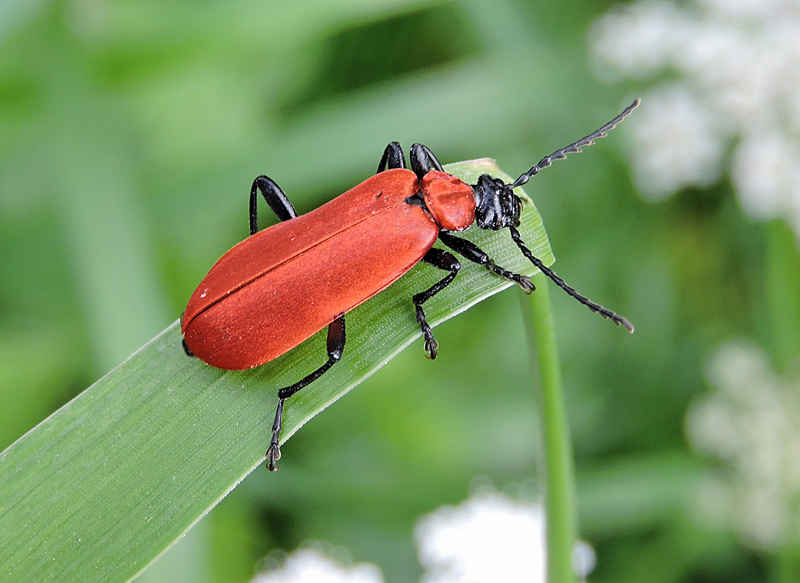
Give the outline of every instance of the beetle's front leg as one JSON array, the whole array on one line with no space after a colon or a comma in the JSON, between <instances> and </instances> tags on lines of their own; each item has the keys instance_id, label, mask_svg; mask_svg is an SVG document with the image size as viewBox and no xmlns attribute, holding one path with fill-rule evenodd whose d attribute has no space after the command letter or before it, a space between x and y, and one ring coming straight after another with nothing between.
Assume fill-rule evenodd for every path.
<instances>
[{"instance_id":1,"label":"beetle's front leg","mask_svg":"<svg viewBox=\"0 0 800 583\"><path fill-rule=\"evenodd\" d=\"M468 259L485 267L492 272L519 285L525 293L530 293L536 289L529 276L514 273L504 269L496 264L486 253L473 243L467 240L457 237L445 232L440 232L439 237L444 244Z\"/></svg>"}]
</instances>

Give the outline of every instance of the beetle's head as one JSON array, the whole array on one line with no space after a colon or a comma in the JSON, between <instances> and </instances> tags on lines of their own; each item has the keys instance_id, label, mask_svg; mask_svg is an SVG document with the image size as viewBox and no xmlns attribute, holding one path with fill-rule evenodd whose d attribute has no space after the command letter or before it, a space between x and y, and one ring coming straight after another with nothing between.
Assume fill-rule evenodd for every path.
<instances>
[{"instance_id":1,"label":"beetle's head","mask_svg":"<svg viewBox=\"0 0 800 583\"><path fill-rule=\"evenodd\" d=\"M497 230L511 226L515 227L520 225L521 202L520 198L514 194L510 185L506 184L503 180L484 174L479 177L477 184L472 186L476 201L476 208L475 212L477 225L483 229Z\"/></svg>"}]
</instances>

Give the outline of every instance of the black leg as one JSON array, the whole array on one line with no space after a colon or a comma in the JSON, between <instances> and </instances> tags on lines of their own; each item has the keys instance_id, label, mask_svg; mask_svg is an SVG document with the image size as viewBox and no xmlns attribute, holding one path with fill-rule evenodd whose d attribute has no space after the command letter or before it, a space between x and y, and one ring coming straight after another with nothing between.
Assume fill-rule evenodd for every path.
<instances>
[{"instance_id":1,"label":"black leg","mask_svg":"<svg viewBox=\"0 0 800 583\"><path fill-rule=\"evenodd\" d=\"M346 342L345 321L343 313L328 327L327 345L328 359L326 363L310 374L291 386L283 388L278 391L279 400L273 425L270 445L266 453L268 470L273 471L278 469L276 462L281 458L280 445L280 437L284 405L285 401L294 394L316 380L341 359Z\"/></svg>"},{"instance_id":2,"label":"black leg","mask_svg":"<svg viewBox=\"0 0 800 583\"><path fill-rule=\"evenodd\" d=\"M467 240L456 237L446 232L440 232L439 237L444 244L468 259L485 267L492 272L519 285L525 293L530 293L536 288L528 276L517 274L506 270L499 266L482 250L473 243Z\"/></svg>"},{"instance_id":3,"label":"black leg","mask_svg":"<svg viewBox=\"0 0 800 583\"><path fill-rule=\"evenodd\" d=\"M605 318L613 321L616 325L625 327L629 332L633 333L634 329L633 325L625 318L607 309L583 296L564 282L555 272L547 267L537 258L532 253L525 245L522 240L519 232L513 227L509 227L512 238L525 257L527 258L547 276L568 294L586 306L592 311L598 313Z\"/></svg>"},{"instance_id":4,"label":"black leg","mask_svg":"<svg viewBox=\"0 0 800 583\"><path fill-rule=\"evenodd\" d=\"M389 169L406 168L406 164L404 154L399 143L394 141L387 145L379 164L377 172L378 173L382 172L388 168Z\"/></svg>"},{"instance_id":5,"label":"black leg","mask_svg":"<svg viewBox=\"0 0 800 583\"><path fill-rule=\"evenodd\" d=\"M443 171L443 167L433 153L425 146L421 144L413 144L410 151L411 165L412 169L420 180L431 170Z\"/></svg>"},{"instance_id":6,"label":"black leg","mask_svg":"<svg viewBox=\"0 0 800 583\"><path fill-rule=\"evenodd\" d=\"M183 339L182 342L182 346L184 351L186 355L190 357L194 357L195 356L193 352L191 351L186 343L185 339Z\"/></svg>"},{"instance_id":7,"label":"black leg","mask_svg":"<svg viewBox=\"0 0 800 583\"><path fill-rule=\"evenodd\" d=\"M282 222L296 217L297 213L288 198L278 185L273 180L263 175L256 178L251 189L249 208L249 216L250 234L251 236L258 232L257 203L257 196L259 189L264 198L272 210Z\"/></svg>"},{"instance_id":8,"label":"black leg","mask_svg":"<svg viewBox=\"0 0 800 583\"><path fill-rule=\"evenodd\" d=\"M426 319L423 309L422 304L441 291L453 281L461 267L455 256L448 252L437 248L431 248L421 260L438 268L451 272L447 276L425 291L413 296L412 300L416 309L416 318L420 325L425 341L424 349L428 359L435 359L437 355L438 344L433 335L432 330Z\"/></svg>"}]
</instances>

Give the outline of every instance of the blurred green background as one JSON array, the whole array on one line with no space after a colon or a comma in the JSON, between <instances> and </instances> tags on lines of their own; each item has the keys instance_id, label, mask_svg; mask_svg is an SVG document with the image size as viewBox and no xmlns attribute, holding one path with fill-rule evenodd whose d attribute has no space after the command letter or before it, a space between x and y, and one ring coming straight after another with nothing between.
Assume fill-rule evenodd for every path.
<instances>
[{"instance_id":1,"label":"blurred green background","mask_svg":"<svg viewBox=\"0 0 800 583\"><path fill-rule=\"evenodd\" d=\"M609 120L638 94L636 84L603 85L592 75L586 30L615 3L595 0L419 2L414 0L254 2L2 0L0 15L0 450L7 446L177 318L194 288L219 255L247 235L247 196L253 177L267 173L283 187L300 212L307 212L372 174L388 141L425 143L445 162L490 156L512 175ZM632 338L555 290L553 295L576 458L582 536L595 545L599 558L593 581L755 581L769 579L772 557L746 548L730 531L708 527L695 513L696 486L711 462L691 452L682 429L688 405L707 389L703 370L710 351L729 339L747 335L768 349L779 372L796 356L800 327L788 307L797 295L797 252L792 235L782 223L752 224L741 214L727 181L707 189L687 189L664 203L646 203L637 195L623 154L636 113L606 140L535 177L528 188L545 220L560 275L579 290L629 318L638 329ZM415 582L420 574L411 533L418 516L465 498L474 479L485 477L499 487L536 480L536 412L517 290L508 290L437 329L441 356L432 364L415 345L300 431L286 446L283 471L255 471L141 580L246 582L272 548L294 549L306 540L322 540L351 549L354 560L378 563L389 582Z\"/></svg>"}]
</instances>

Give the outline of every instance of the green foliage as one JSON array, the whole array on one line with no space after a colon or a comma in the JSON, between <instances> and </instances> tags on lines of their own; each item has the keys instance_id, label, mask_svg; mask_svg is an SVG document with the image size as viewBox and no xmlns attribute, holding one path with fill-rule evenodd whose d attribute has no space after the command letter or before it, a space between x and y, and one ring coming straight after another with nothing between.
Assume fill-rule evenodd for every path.
<instances>
[{"instance_id":1,"label":"green foliage","mask_svg":"<svg viewBox=\"0 0 800 583\"><path fill-rule=\"evenodd\" d=\"M405 0L201 3L120 0L113 2L5 2L0 9L0 447L7 447L179 317L192 290L220 254L247 235L247 193L253 177L266 172L283 187L303 213L371 175L389 140L428 145L443 162L490 156L514 174L608 120L637 94L636 88L597 84L586 61L587 26L612 3L580 0L559 3L470 0L428 3ZM541 173L528 186L554 245L560 275L580 291L630 318L638 330L632 338L554 290L552 295L570 424L575 444L581 535L596 546L600 559L593 581L765 580L764 559L742 548L734 536L706 529L691 505L703 464L685 445L683 426L687 404L704 389L703 360L719 343L742 334L756 338L781 368L795 358L797 253L781 224L764 228L744 220L726 183L657 204L644 203L634 192L620 151L635 114L602 143ZM414 345L295 435L287 446L282 472L255 471L144 576L154 581L172 556L178 573L199 581L245 581L271 548L293 549L310 538L348 547L356 560L378 563L390 582L419 580L411 532L417 516L466 497L471 480L483 475L499 486L539 478L529 357L514 289L482 303L436 329L441 356L429 364ZM234 383L219 391L196 390L194 408L176 412L175 423L192 413L183 453L207 465L222 453L206 439L242 449L222 459L218 473L196 473L188 491L197 493L211 476L242 476L263 452L270 415L271 389L243 389ZM154 519L172 529L163 539L172 541L198 512L176 505ZM59 462L45 468L22 508L34 513L48 474L76 470ZM246 421L222 392L250 401L248 438L234 439ZM235 416L218 436L203 427L224 410ZM109 480L135 460L119 456L105 460ZM71 560L93 555L78 542L67 540ZM129 431L160 427L114 415ZM59 541L30 529L40 551ZM143 484L172 479L163 470L140 476ZM152 544L130 538L135 549Z\"/></svg>"},{"instance_id":2,"label":"green foliage","mask_svg":"<svg viewBox=\"0 0 800 583\"><path fill-rule=\"evenodd\" d=\"M32 582L56 578L67 570L75 581L128 581L162 553L263 461L270 417L277 404L277 390L305 376L324 358L324 331L296 349L262 367L242 372L225 372L184 355L177 321L135 354L0 454L0 521L0 571L7 580ZM421 334L409 299L412 294L433 284L441 275L429 266L418 266L393 286L348 314L348 340L345 359L322 378L292 398L287 404L283 440L288 438L308 420L373 373ZM425 306L432 326L463 311L476 302L511 285L475 264L465 265L455 282ZM512 271L530 274L536 269L519 253L505 232L474 231L475 242ZM540 216L526 199L522 235L534 253L549 265L553 260ZM446 166L448 171L473 184L483 172L508 178L488 159ZM285 461L291 467L291 447Z\"/></svg>"}]
</instances>

